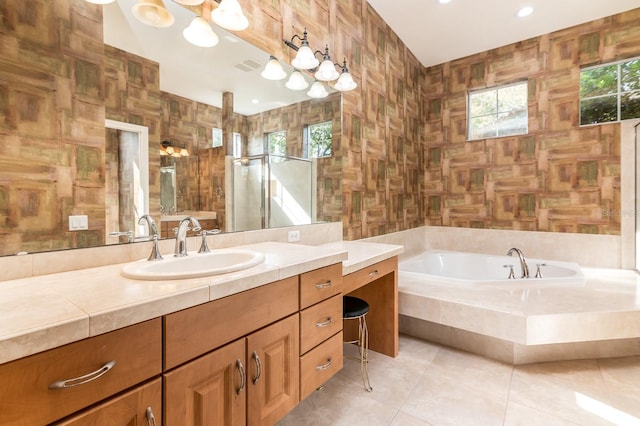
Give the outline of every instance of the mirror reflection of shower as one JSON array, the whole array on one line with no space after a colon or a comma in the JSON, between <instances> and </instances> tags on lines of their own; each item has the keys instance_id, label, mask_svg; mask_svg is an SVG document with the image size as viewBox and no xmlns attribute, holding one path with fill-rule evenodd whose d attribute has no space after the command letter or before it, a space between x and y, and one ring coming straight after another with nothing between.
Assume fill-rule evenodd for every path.
<instances>
[{"instance_id":1,"label":"mirror reflection of shower","mask_svg":"<svg viewBox=\"0 0 640 426\"><path fill-rule=\"evenodd\" d=\"M170 166L163 166L160 170L160 185L161 191L160 195L161 203L161 212L167 214L173 214L177 211L176 182L176 169L174 164Z\"/></svg>"},{"instance_id":2,"label":"mirror reflection of shower","mask_svg":"<svg viewBox=\"0 0 640 426\"><path fill-rule=\"evenodd\" d=\"M232 215L228 216L227 230L237 231L309 224L316 221L315 202L317 168L315 159L311 160L271 154L263 154L239 158L228 157L228 161L232 165L226 169L231 171L228 176L232 190L232 197L227 197L227 202L233 204ZM260 214L255 215L257 208Z\"/></svg>"}]
</instances>

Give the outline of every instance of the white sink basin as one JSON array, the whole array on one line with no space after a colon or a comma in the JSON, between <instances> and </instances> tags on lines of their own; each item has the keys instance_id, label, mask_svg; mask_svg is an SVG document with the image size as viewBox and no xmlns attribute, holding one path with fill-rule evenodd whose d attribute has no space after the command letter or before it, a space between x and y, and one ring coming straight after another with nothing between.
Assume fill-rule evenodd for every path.
<instances>
[{"instance_id":1,"label":"white sink basin","mask_svg":"<svg viewBox=\"0 0 640 426\"><path fill-rule=\"evenodd\" d=\"M256 251L241 249L218 249L205 254L199 254L191 251L187 257L176 257L167 254L162 261L151 261L143 260L130 263L124 266L121 271L121 275L127 278L143 280L169 280L202 277L222 274L246 269L262 263L264 259L264 254Z\"/></svg>"}]
</instances>

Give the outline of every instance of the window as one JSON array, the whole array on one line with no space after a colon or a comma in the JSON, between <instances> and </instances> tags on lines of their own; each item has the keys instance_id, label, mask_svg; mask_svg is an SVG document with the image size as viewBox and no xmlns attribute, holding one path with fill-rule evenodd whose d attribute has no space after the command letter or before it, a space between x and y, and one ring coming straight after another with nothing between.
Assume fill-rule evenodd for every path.
<instances>
[{"instance_id":1,"label":"window","mask_svg":"<svg viewBox=\"0 0 640 426\"><path fill-rule=\"evenodd\" d=\"M527 81L498 87L469 92L468 99L468 139L473 140L523 134L528 132L528 115L527 111L528 93Z\"/></svg>"},{"instance_id":2,"label":"window","mask_svg":"<svg viewBox=\"0 0 640 426\"><path fill-rule=\"evenodd\" d=\"M267 153L282 156L286 156L286 130L281 131L273 132L267 134L266 138L267 146Z\"/></svg>"},{"instance_id":3,"label":"window","mask_svg":"<svg viewBox=\"0 0 640 426\"><path fill-rule=\"evenodd\" d=\"M602 66L585 68L580 71L580 124L585 125L612 122L640 117L640 58L636 58Z\"/></svg>"},{"instance_id":4,"label":"window","mask_svg":"<svg viewBox=\"0 0 640 426\"><path fill-rule=\"evenodd\" d=\"M330 121L321 123L308 125L304 127L303 142L303 154L304 158L316 158L331 157L332 153L332 122Z\"/></svg>"}]
</instances>

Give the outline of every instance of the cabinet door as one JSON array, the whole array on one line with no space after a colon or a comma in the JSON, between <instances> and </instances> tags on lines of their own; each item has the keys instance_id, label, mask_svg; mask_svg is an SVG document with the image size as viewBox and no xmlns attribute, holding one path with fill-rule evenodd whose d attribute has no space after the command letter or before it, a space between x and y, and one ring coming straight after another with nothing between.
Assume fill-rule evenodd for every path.
<instances>
[{"instance_id":1,"label":"cabinet door","mask_svg":"<svg viewBox=\"0 0 640 426\"><path fill-rule=\"evenodd\" d=\"M164 374L164 416L166 425L196 426L213 425L246 425L246 376L244 368L245 350L245 339L240 339L169 372Z\"/></svg>"},{"instance_id":2,"label":"cabinet door","mask_svg":"<svg viewBox=\"0 0 640 426\"><path fill-rule=\"evenodd\" d=\"M299 322L298 313L284 319L248 336L247 340L248 374L248 425L272 425L299 403Z\"/></svg>"},{"instance_id":3,"label":"cabinet door","mask_svg":"<svg viewBox=\"0 0 640 426\"><path fill-rule=\"evenodd\" d=\"M161 380L158 376L154 381L138 387L133 390L111 399L87 411L55 424L59 426L84 426L103 425L126 426L139 426L143 425L156 426L162 425L161 408L161 397L162 391Z\"/></svg>"}]
</instances>

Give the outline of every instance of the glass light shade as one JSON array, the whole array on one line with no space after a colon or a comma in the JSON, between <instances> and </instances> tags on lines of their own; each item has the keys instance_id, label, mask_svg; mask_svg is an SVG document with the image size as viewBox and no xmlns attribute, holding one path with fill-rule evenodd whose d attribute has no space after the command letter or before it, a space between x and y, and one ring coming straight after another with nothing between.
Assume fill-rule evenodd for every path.
<instances>
[{"instance_id":1,"label":"glass light shade","mask_svg":"<svg viewBox=\"0 0 640 426\"><path fill-rule=\"evenodd\" d=\"M187 6L194 6L202 4L205 1L203 0L172 0L179 4Z\"/></svg>"},{"instance_id":2,"label":"glass light shade","mask_svg":"<svg viewBox=\"0 0 640 426\"><path fill-rule=\"evenodd\" d=\"M175 153L175 151L173 147L172 146L168 146L167 148L166 146L166 151L167 155L171 155Z\"/></svg>"},{"instance_id":3,"label":"glass light shade","mask_svg":"<svg viewBox=\"0 0 640 426\"><path fill-rule=\"evenodd\" d=\"M171 156L174 157L178 157L176 158L182 157L181 153L178 151L176 151L172 153Z\"/></svg>"},{"instance_id":4,"label":"glass light shade","mask_svg":"<svg viewBox=\"0 0 640 426\"><path fill-rule=\"evenodd\" d=\"M219 40L218 36L215 33L208 22L202 17L199 16L194 18L189 26L183 30L183 37L192 44L199 47L212 47L218 44Z\"/></svg>"},{"instance_id":5,"label":"glass light shade","mask_svg":"<svg viewBox=\"0 0 640 426\"><path fill-rule=\"evenodd\" d=\"M291 63L295 68L307 70L310 69L315 68L319 63L318 59L314 56L314 53L311 48L307 45L303 44L304 45L300 46L295 57L291 62Z\"/></svg>"},{"instance_id":6,"label":"glass light shade","mask_svg":"<svg viewBox=\"0 0 640 426\"><path fill-rule=\"evenodd\" d=\"M357 85L348 71L343 71L337 81L333 87L339 91L349 91L355 89Z\"/></svg>"},{"instance_id":7,"label":"glass light shade","mask_svg":"<svg viewBox=\"0 0 640 426\"><path fill-rule=\"evenodd\" d=\"M215 23L223 28L234 31L241 31L247 28L249 24L247 19L243 12L238 0L222 0L217 8L212 11L211 18Z\"/></svg>"},{"instance_id":8,"label":"glass light shade","mask_svg":"<svg viewBox=\"0 0 640 426\"><path fill-rule=\"evenodd\" d=\"M168 155L165 149L161 147L160 151L160 155L162 156L166 156Z\"/></svg>"},{"instance_id":9,"label":"glass light shade","mask_svg":"<svg viewBox=\"0 0 640 426\"><path fill-rule=\"evenodd\" d=\"M179 154L184 157L185 156L189 156L189 153L187 149L185 148L181 148Z\"/></svg>"},{"instance_id":10,"label":"glass light shade","mask_svg":"<svg viewBox=\"0 0 640 426\"><path fill-rule=\"evenodd\" d=\"M116 0L86 0L87 2L100 5L104 5L113 3Z\"/></svg>"},{"instance_id":11,"label":"glass light shade","mask_svg":"<svg viewBox=\"0 0 640 426\"><path fill-rule=\"evenodd\" d=\"M323 98L328 96L328 93L323 83L322 83L318 81L314 82L310 89L307 93L308 96L312 98Z\"/></svg>"},{"instance_id":12,"label":"glass light shade","mask_svg":"<svg viewBox=\"0 0 640 426\"><path fill-rule=\"evenodd\" d=\"M303 90L310 86L300 71L294 70L285 84L285 86L291 90Z\"/></svg>"},{"instance_id":13,"label":"glass light shade","mask_svg":"<svg viewBox=\"0 0 640 426\"><path fill-rule=\"evenodd\" d=\"M282 67L279 61L273 56L271 56L264 69L261 73L262 77L269 80L281 80L286 78L286 73Z\"/></svg>"},{"instance_id":14,"label":"glass light shade","mask_svg":"<svg viewBox=\"0 0 640 426\"><path fill-rule=\"evenodd\" d=\"M316 79L322 81L332 81L338 79L340 74L336 71L334 63L329 59L325 59L320 65L319 69L316 71L315 76Z\"/></svg>"},{"instance_id":15,"label":"glass light shade","mask_svg":"<svg viewBox=\"0 0 640 426\"><path fill-rule=\"evenodd\" d=\"M174 23L175 19L166 8L162 0L140 0L137 4L133 6L132 11L135 18L143 24L159 28L165 28L170 26Z\"/></svg>"}]
</instances>

